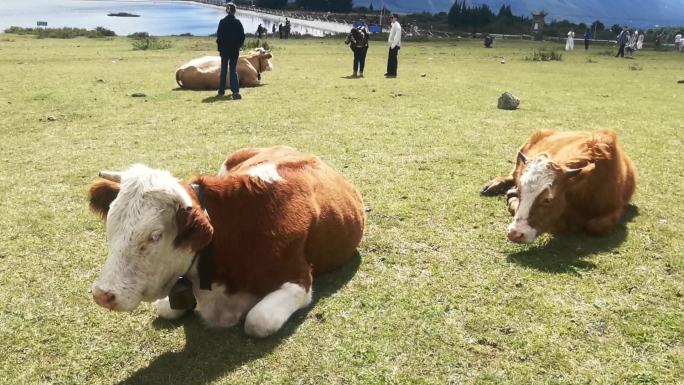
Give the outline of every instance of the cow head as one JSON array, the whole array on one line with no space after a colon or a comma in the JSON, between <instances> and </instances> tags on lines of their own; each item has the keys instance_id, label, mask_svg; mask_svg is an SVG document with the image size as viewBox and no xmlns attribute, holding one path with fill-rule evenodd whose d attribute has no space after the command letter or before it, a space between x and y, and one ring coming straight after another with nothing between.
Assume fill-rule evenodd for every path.
<instances>
[{"instance_id":1,"label":"cow head","mask_svg":"<svg viewBox=\"0 0 684 385\"><path fill-rule=\"evenodd\" d=\"M100 275L92 287L93 298L99 305L114 310L131 311L142 301L152 301L166 296L178 277L186 272L192 263L195 252L209 243L214 232L203 211L194 206L190 195L172 175L165 171L151 169L143 165L135 165L123 172L100 172L102 179L96 182L90 188L90 207L106 219L106 228L109 245L109 253Z\"/></svg>"},{"instance_id":2,"label":"cow head","mask_svg":"<svg viewBox=\"0 0 684 385\"><path fill-rule=\"evenodd\" d=\"M260 72L270 71L273 70L273 65L271 60L273 56L270 50L265 50L264 48L258 47L247 53L246 58L252 65L256 69Z\"/></svg>"},{"instance_id":3,"label":"cow head","mask_svg":"<svg viewBox=\"0 0 684 385\"><path fill-rule=\"evenodd\" d=\"M517 243L531 243L541 234L549 230L565 211L566 205L566 199L565 192L569 184L575 182L575 178L579 176L583 171L589 171L591 164L585 168L571 169L566 169L553 162L546 154L541 154L532 159L527 159L523 153L519 152L518 159L524 163L524 168L516 186L519 200L512 222L507 226L507 235L510 240Z\"/></svg>"}]
</instances>

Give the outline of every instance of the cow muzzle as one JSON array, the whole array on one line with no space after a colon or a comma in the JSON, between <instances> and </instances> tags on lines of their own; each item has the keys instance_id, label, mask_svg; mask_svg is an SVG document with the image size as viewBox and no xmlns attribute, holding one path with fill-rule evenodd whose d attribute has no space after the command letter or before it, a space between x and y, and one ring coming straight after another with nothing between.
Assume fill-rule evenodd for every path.
<instances>
[{"instance_id":1,"label":"cow muzzle","mask_svg":"<svg viewBox=\"0 0 684 385\"><path fill-rule=\"evenodd\" d=\"M113 292L108 290L104 290L98 287L93 287L92 291L92 295L95 302L99 305L105 308L112 310L118 310L117 295Z\"/></svg>"},{"instance_id":2,"label":"cow muzzle","mask_svg":"<svg viewBox=\"0 0 684 385\"><path fill-rule=\"evenodd\" d=\"M536 230L528 224L527 220L523 219L515 219L507 228L507 238L511 241L515 243L529 243L533 242L536 238Z\"/></svg>"}]
</instances>

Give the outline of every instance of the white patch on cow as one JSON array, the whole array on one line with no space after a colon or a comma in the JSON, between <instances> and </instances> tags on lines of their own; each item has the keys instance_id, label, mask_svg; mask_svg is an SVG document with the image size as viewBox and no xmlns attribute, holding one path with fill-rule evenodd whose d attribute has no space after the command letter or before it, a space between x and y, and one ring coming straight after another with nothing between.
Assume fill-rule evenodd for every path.
<instances>
[{"instance_id":1,"label":"white patch on cow","mask_svg":"<svg viewBox=\"0 0 684 385\"><path fill-rule=\"evenodd\" d=\"M258 297L248 293L238 293L230 294L226 293L225 286L216 284L212 284L212 290L197 290L195 293L197 300L197 305L196 309L202 317L210 326L219 327L229 327L234 325L239 322L243 315L258 302ZM195 282L195 287L198 287L198 282Z\"/></svg>"},{"instance_id":2,"label":"white patch on cow","mask_svg":"<svg viewBox=\"0 0 684 385\"><path fill-rule=\"evenodd\" d=\"M272 71L274 68L273 64L271 59L267 59L266 62L266 67L265 65L262 69L262 72L267 71Z\"/></svg>"},{"instance_id":3,"label":"white patch on cow","mask_svg":"<svg viewBox=\"0 0 684 385\"><path fill-rule=\"evenodd\" d=\"M536 230L529 225L528 221L531 210L534 203L537 198L543 191L551 186L555 179L555 173L548 167L550 160L544 156L540 156L531 161L520 178L520 198L514 218L507 228L509 233L515 231L523 234L522 242L531 242L537 237Z\"/></svg>"},{"instance_id":4,"label":"white patch on cow","mask_svg":"<svg viewBox=\"0 0 684 385\"><path fill-rule=\"evenodd\" d=\"M267 183L272 183L282 181L283 179L278 173L276 165L268 163L264 164L260 164L251 168L247 172L247 174L253 177L256 177Z\"/></svg>"},{"instance_id":5,"label":"white patch on cow","mask_svg":"<svg viewBox=\"0 0 684 385\"><path fill-rule=\"evenodd\" d=\"M220 56L204 56L195 58L184 64L178 69L184 69L192 67L196 67L201 71L207 67L213 67L216 65L213 63L218 63L220 66Z\"/></svg>"},{"instance_id":6,"label":"white patch on cow","mask_svg":"<svg viewBox=\"0 0 684 385\"><path fill-rule=\"evenodd\" d=\"M187 310L172 309L169 302L169 297L164 298L159 300L154 301L153 304L157 310L160 317L166 319L171 320L176 319L182 316Z\"/></svg>"},{"instance_id":7,"label":"white patch on cow","mask_svg":"<svg viewBox=\"0 0 684 385\"><path fill-rule=\"evenodd\" d=\"M193 251L177 248L174 243L177 232L175 219L178 208L192 206L189 194L169 172L152 169L138 163L123 173L119 193L110 206L106 223L109 246L109 254L99 277L92 287L93 293L114 295L115 299L109 307L114 310L132 310L142 301L152 301L166 297L177 278L187 270L192 260Z\"/></svg>"},{"instance_id":8,"label":"white patch on cow","mask_svg":"<svg viewBox=\"0 0 684 385\"><path fill-rule=\"evenodd\" d=\"M245 322L245 331L248 335L261 338L266 337L278 331L294 312L309 305L312 299L312 290L306 291L302 286L292 283L285 283L277 290L268 294L248 312Z\"/></svg>"},{"instance_id":9,"label":"white patch on cow","mask_svg":"<svg viewBox=\"0 0 684 385\"><path fill-rule=\"evenodd\" d=\"M218 176L225 176L228 172L228 170L224 162L220 167L220 168L218 172Z\"/></svg>"}]
</instances>

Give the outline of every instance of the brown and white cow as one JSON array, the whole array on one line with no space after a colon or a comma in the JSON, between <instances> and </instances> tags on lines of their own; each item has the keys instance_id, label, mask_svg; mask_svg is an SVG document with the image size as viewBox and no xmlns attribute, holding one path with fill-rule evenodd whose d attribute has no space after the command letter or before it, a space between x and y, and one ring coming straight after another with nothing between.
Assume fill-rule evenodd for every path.
<instances>
[{"instance_id":1,"label":"brown and white cow","mask_svg":"<svg viewBox=\"0 0 684 385\"><path fill-rule=\"evenodd\" d=\"M187 183L176 179L168 172L137 164L122 172L101 172L102 179L91 184L89 197L91 208L106 219L109 254L100 275L91 289L95 302L108 309L126 311L136 308L141 301L153 301L163 318L179 318L185 311L171 309L167 295L179 276L186 275L193 283L193 293L197 301L196 309L211 326L229 327L235 324L246 314L245 332L251 336L264 337L276 332L295 311L310 304L312 297L312 274L331 271L345 264L353 255L362 237L365 223L365 211L360 193L348 180L315 156L301 153L290 147L280 146L268 148L247 148L236 151L225 160L217 176L200 176ZM211 247L211 290L198 290L199 276L195 255L206 246ZM202 210L199 195L206 204Z\"/></svg>"},{"instance_id":2,"label":"brown and white cow","mask_svg":"<svg viewBox=\"0 0 684 385\"><path fill-rule=\"evenodd\" d=\"M202 56L204 57L195 58L184 64L179 67L176 72L176 80L178 85L182 88L197 90L216 90L219 86L219 80L221 59L220 56ZM257 48L240 56L237 65L237 69L240 87L255 87L261 85L261 74L266 71L270 71L273 69L272 58L272 53L261 48ZM228 88L230 85L229 75L226 79Z\"/></svg>"},{"instance_id":3,"label":"brown and white cow","mask_svg":"<svg viewBox=\"0 0 684 385\"><path fill-rule=\"evenodd\" d=\"M530 243L543 233L561 234L582 231L595 235L606 235L614 230L636 187L636 171L631 161L618 144L614 130L604 130L593 132L560 132L545 130L533 133L518 151L513 170L509 176L496 178L489 182L480 193L484 195L496 195L506 193L509 210L514 217L507 229L507 237L515 243Z\"/></svg>"}]
</instances>

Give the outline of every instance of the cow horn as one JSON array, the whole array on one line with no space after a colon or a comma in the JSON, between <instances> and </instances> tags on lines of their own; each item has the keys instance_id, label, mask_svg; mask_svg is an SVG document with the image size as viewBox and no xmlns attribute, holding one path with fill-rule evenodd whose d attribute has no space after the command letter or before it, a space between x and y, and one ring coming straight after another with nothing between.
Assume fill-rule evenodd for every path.
<instances>
[{"instance_id":1,"label":"cow horn","mask_svg":"<svg viewBox=\"0 0 684 385\"><path fill-rule=\"evenodd\" d=\"M114 182L119 183L121 182L122 172L112 171L106 171L104 170L99 172L99 177Z\"/></svg>"},{"instance_id":2,"label":"cow horn","mask_svg":"<svg viewBox=\"0 0 684 385\"><path fill-rule=\"evenodd\" d=\"M523 163L527 163L528 162L528 158L521 152L523 151L519 151L517 155L518 159L522 161Z\"/></svg>"},{"instance_id":3,"label":"cow horn","mask_svg":"<svg viewBox=\"0 0 684 385\"><path fill-rule=\"evenodd\" d=\"M577 168L573 169L565 169L564 172L565 176L569 178L577 176L583 169L584 168Z\"/></svg>"}]
</instances>

